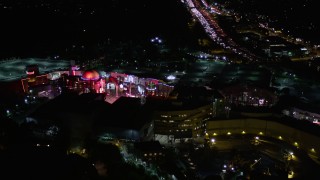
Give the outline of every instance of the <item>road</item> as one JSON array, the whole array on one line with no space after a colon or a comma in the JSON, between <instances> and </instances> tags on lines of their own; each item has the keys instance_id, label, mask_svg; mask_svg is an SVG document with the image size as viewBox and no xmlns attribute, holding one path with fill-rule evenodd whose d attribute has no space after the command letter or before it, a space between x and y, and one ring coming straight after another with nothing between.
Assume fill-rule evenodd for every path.
<instances>
[{"instance_id":1,"label":"road","mask_svg":"<svg viewBox=\"0 0 320 180\"><path fill-rule=\"evenodd\" d=\"M319 164L311 159L306 152L288 143L274 139L265 137L266 138L260 138L261 140L261 146L258 148L263 152L267 152L268 155L272 155L270 156L278 159L282 156L283 158L283 151L286 151L293 154L292 158L287 158L289 159L283 160L288 163L290 167L295 173L295 177L299 178L308 179L317 179L317 175L318 176L316 172L320 172L320 168Z\"/></svg>"},{"instance_id":2,"label":"road","mask_svg":"<svg viewBox=\"0 0 320 180\"><path fill-rule=\"evenodd\" d=\"M250 62L260 61L266 59L253 53L249 50L245 48L240 46L233 41L231 37L227 35L219 25L216 19L217 16L228 16L232 15L236 17L239 15L235 13L231 14L229 12L220 10L218 6L212 5L207 3L206 0L185 0L185 4L187 5L190 12L201 24L210 38L215 42L226 50L228 50L242 57ZM316 52L312 46L306 42L298 38L294 38L288 35L281 33L277 32L274 29L267 26L262 23L258 23L257 26L266 29L270 35L277 36L282 38L288 42L295 44L299 44L305 46L310 53L310 55L303 57L298 57L290 58L294 61L304 61L311 60L315 57Z\"/></svg>"},{"instance_id":3,"label":"road","mask_svg":"<svg viewBox=\"0 0 320 180\"><path fill-rule=\"evenodd\" d=\"M213 6L209 6L205 1L206 0L186 0L185 2L189 9L192 15L197 18L211 39L225 49L229 50L234 53L250 61L256 61L261 58L259 57L258 57L244 48L239 46L233 41L231 37L227 36L224 32L220 27L214 17L214 15L218 14L221 15L225 15L222 11L218 10L218 8Z\"/></svg>"},{"instance_id":4,"label":"road","mask_svg":"<svg viewBox=\"0 0 320 180\"><path fill-rule=\"evenodd\" d=\"M261 153L269 157L275 161L281 162L287 165L288 169L294 171L294 178L313 179L317 179L317 173L315 172L320 172L320 165L309 157L307 153L299 149L294 146L283 141L267 137L261 137L260 135L258 139L254 137L247 136L243 137L235 137L226 139L222 139L218 138L213 145L216 149L224 151L234 149L241 150L245 150L253 147Z\"/></svg>"}]
</instances>

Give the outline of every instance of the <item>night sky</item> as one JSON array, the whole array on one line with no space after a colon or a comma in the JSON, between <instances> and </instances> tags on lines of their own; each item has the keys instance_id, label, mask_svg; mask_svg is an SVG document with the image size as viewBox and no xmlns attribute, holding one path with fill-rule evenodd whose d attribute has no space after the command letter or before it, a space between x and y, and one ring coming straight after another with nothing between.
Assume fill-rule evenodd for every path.
<instances>
[{"instance_id":1,"label":"night sky","mask_svg":"<svg viewBox=\"0 0 320 180\"><path fill-rule=\"evenodd\" d=\"M21 0L9 0L0 2L1 35L0 58L6 58L20 56L38 56L62 52L67 48L74 46L97 46L97 44L107 42L108 38L112 40L120 40L124 41L135 40L144 40L156 36L163 36L172 41L182 41L188 37L186 30L190 15L179 0L141 0L137 1L125 0L100 1L84 0L40 0L27 1ZM300 2L285 0L236 0L224 1L218 0L212 2L225 2L227 8L233 8L239 11L244 11L254 13L262 13L268 15L271 19L275 19L275 25L281 25L299 37L304 37L312 41L319 41L319 21L317 21L315 1L309 0L298 1Z\"/></svg>"},{"instance_id":2,"label":"night sky","mask_svg":"<svg viewBox=\"0 0 320 180\"><path fill-rule=\"evenodd\" d=\"M180 34L183 35L186 22L190 16L186 10L179 1L163 0L150 1L146 0L136 1L125 0L111 1L58 1L47 3L39 3L38 1L17 3L10 2L12 8L0 9L2 26L1 41L1 54L15 55L33 53L33 54L54 50L61 51L74 45L79 46L85 45L86 46L106 42L108 38L119 41L140 40L145 40L155 36L163 36L179 38Z\"/></svg>"}]
</instances>

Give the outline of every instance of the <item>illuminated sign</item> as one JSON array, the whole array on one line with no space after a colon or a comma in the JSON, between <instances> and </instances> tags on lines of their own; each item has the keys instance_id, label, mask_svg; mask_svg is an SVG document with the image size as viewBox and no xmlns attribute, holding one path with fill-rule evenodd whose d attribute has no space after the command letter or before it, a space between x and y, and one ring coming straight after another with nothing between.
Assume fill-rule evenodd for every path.
<instances>
[{"instance_id":1,"label":"illuminated sign","mask_svg":"<svg viewBox=\"0 0 320 180\"><path fill-rule=\"evenodd\" d=\"M34 73L34 71L26 71L27 75L33 75Z\"/></svg>"}]
</instances>

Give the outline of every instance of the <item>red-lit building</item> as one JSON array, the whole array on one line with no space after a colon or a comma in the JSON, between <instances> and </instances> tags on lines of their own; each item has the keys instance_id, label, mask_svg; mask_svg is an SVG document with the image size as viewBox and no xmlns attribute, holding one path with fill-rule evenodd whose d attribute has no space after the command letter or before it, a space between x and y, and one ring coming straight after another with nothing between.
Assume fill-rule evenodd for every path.
<instances>
[{"instance_id":1,"label":"red-lit building","mask_svg":"<svg viewBox=\"0 0 320 180\"><path fill-rule=\"evenodd\" d=\"M72 89L79 92L80 93L86 93L90 92L99 93L104 93L105 91L105 79L99 76L101 75L95 70L87 70L83 72L81 76L75 76L72 74L64 78L65 86L70 89Z\"/></svg>"},{"instance_id":2,"label":"red-lit building","mask_svg":"<svg viewBox=\"0 0 320 180\"><path fill-rule=\"evenodd\" d=\"M21 81L22 86L23 90L25 93L29 92L29 88L35 86L46 84L48 84L49 81L46 74L41 75L39 72L39 68L38 65L29 65L27 66L26 67L26 72L27 76L26 78L22 78Z\"/></svg>"},{"instance_id":3,"label":"red-lit building","mask_svg":"<svg viewBox=\"0 0 320 180\"><path fill-rule=\"evenodd\" d=\"M140 78L136 76L122 73L111 72L107 83L107 86L106 90L111 93L115 91L116 96L123 96L136 97L147 96L160 97L167 98L171 92L174 88L173 86L168 85L164 82L161 80L150 78Z\"/></svg>"}]
</instances>

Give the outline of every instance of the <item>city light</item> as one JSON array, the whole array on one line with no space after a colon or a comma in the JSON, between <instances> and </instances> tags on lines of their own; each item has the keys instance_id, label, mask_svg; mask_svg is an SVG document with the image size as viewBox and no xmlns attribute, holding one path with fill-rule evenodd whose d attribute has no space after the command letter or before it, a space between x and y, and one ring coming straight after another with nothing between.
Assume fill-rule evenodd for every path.
<instances>
[{"instance_id":1,"label":"city light","mask_svg":"<svg viewBox=\"0 0 320 180\"><path fill-rule=\"evenodd\" d=\"M24 179L42 175L40 166L51 167L52 163L61 164L61 168L46 168L47 174L60 180L65 173L77 176L68 178L86 177L124 179L131 173L138 179L181 179L233 179L254 179L267 176L274 179L317 179L320 168L320 130L320 114L315 103L320 102L320 45L314 45L320 38L312 34L320 28L313 20L301 17L302 10L311 5L310 0L298 3L284 3L284 11L266 13L262 6L280 8L281 3L253 1L233 1L185 0L168 2L139 1L129 2L83 2L58 0L54 3L38 1L20 3L13 1L0 3L6 21L2 22L5 32L2 39L4 59L0 63L0 80L2 85L0 135L0 148L4 157L0 162L3 166L4 177L10 173L12 157L20 157L28 166L16 166L17 173L27 167ZM29 23L34 17L34 11L41 19L52 20L54 28L44 28L42 23ZM301 26L296 18L292 24L289 20L294 15L304 20ZM76 165L75 161L84 161L78 158L83 158L87 163ZM48 58L22 58L18 57L36 56ZM27 27L27 32L19 31L22 27ZM11 17L15 12L19 18Z\"/></svg>"}]
</instances>

